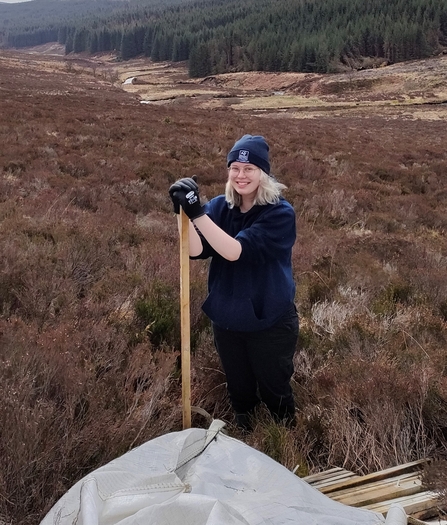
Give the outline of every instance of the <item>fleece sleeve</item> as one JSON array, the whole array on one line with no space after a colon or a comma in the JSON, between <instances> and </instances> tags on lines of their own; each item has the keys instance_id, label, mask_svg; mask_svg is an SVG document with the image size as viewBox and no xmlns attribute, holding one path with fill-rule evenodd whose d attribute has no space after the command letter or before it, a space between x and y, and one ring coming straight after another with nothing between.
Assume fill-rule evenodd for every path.
<instances>
[{"instance_id":1,"label":"fleece sleeve","mask_svg":"<svg viewBox=\"0 0 447 525\"><path fill-rule=\"evenodd\" d=\"M269 260L280 258L289 254L296 240L296 230L295 213L293 207L286 202L282 202L277 205L268 208L265 213L259 216L253 224L239 232L235 238L242 244L242 252L239 260L256 264L263 264Z\"/></svg>"}]
</instances>

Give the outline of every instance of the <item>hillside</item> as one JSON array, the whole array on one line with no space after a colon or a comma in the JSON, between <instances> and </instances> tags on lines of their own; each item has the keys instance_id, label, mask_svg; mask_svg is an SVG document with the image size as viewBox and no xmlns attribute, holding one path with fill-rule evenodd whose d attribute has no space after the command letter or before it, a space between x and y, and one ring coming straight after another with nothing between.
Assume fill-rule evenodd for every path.
<instances>
[{"instance_id":1,"label":"hillside","mask_svg":"<svg viewBox=\"0 0 447 525\"><path fill-rule=\"evenodd\" d=\"M285 195L296 211L298 239L292 255L301 327L292 385L299 410L297 427L289 430L277 426L263 413L253 433L245 437L236 430L208 321L200 310L206 294L206 262L193 262L191 268L192 404L227 423L228 432L264 452L300 475L338 466L363 474L424 457L439 458L444 469L438 488L445 491L445 453L447 442L446 324L447 320L447 227L445 57L340 75L236 73L189 80L185 64L157 63L142 59L119 63L114 56L37 54L35 49L25 53L0 51L0 392L3 407L0 413L0 522L34 525L72 484L92 470L151 438L181 428L178 232L167 189L179 177L197 175L204 200L222 192L226 174L226 153L243 133L263 134L271 146L272 171L288 188ZM205 416L194 413L193 426L209 426ZM124 79L138 75L138 83L123 86Z\"/></svg>"},{"instance_id":2,"label":"hillside","mask_svg":"<svg viewBox=\"0 0 447 525\"><path fill-rule=\"evenodd\" d=\"M63 2L56 0L37 0L26 6L0 6L0 47L22 48L56 41L64 45L65 53L117 53L123 61L143 55L157 62L171 61L176 62L188 61L188 75L193 78L239 71L326 73L339 72L438 56L447 50L447 9L444 0L385 0L366 2L358 0L326 0L318 3L313 0L245 0L243 4L236 0L203 0L196 2L189 0L132 0L125 2L114 0Z\"/></svg>"}]
</instances>

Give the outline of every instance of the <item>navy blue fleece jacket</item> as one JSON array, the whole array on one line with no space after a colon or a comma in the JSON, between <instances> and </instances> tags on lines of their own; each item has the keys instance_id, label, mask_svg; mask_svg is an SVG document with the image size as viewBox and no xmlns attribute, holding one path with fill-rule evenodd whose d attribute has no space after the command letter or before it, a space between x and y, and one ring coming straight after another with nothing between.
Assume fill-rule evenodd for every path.
<instances>
[{"instance_id":1,"label":"navy blue fleece jacket","mask_svg":"<svg viewBox=\"0 0 447 525\"><path fill-rule=\"evenodd\" d=\"M203 252L196 259L212 258L209 270L208 287L208 296L203 306L203 310L212 321L222 328L234 331L256 331L265 329L270 327L294 305L295 287L292 272L291 258L292 248L296 239L295 213L293 207L282 197L277 204L257 205L244 214L237 208L230 209L223 195L215 198L205 205L206 214L222 229L241 243L242 251L238 261L229 261L220 256L202 236Z\"/></svg>"}]
</instances>

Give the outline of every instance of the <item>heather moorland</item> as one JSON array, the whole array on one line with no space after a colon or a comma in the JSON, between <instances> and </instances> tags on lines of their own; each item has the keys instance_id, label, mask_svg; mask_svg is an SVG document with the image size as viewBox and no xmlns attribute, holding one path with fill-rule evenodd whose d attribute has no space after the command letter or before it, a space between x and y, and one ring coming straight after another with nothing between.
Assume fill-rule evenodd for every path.
<instances>
[{"instance_id":1,"label":"heather moorland","mask_svg":"<svg viewBox=\"0 0 447 525\"><path fill-rule=\"evenodd\" d=\"M0 390L0 522L28 525L37 523L64 492L87 473L151 438L182 429L179 294L179 247L176 221L166 190L179 177L197 175L204 200L222 192L226 175L225 154L243 133L262 134L270 142L273 173L287 186L286 196L296 209L298 233L293 259L301 328L293 385L299 411L297 427L290 430L274 424L262 410L253 433L242 437L237 431L226 395L225 380L213 344L209 323L200 310L206 294L207 262L191 262L191 360L192 404L227 423L227 431L303 475L338 465L362 474L420 458L445 460L447 441L447 238L447 151L445 57L365 71L325 75L244 73L189 80L185 64L153 64L146 59L118 63L111 57L70 57L2 51L0 55ZM210 418L194 411L193 426L208 427ZM137 76L137 83L123 86L124 79Z\"/></svg>"}]
</instances>

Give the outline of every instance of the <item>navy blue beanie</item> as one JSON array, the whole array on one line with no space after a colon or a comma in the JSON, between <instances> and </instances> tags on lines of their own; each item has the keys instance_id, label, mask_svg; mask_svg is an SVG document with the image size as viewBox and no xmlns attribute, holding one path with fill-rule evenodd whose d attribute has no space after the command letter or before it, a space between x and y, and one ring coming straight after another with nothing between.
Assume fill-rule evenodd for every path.
<instances>
[{"instance_id":1,"label":"navy blue beanie","mask_svg":"<svg viewBox=\"0 0 447 525\"><path fill-rule=\"evenodd\" d=\"M242 137L242 138L235 142L234 146L228 154L227 158L228 168L232 162L241 162L254 164L266 173L270 175L269 151L269 147L263 136L254 136L247 134Z\"/></svg>"}]
</instances>

